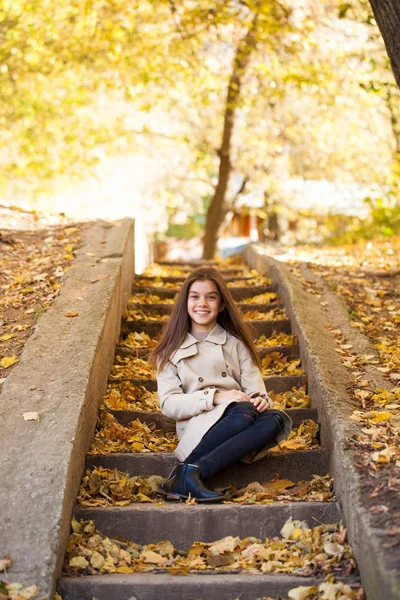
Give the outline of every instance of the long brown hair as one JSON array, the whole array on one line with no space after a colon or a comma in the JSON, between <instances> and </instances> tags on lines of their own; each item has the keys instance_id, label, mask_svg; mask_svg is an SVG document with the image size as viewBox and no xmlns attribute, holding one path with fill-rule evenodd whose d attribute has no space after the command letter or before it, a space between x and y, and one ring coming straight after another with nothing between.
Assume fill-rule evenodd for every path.
<instances>
[{"instance_id":1,"label":"long brown hair","mask_svg":"<svg viewBox=\"0 0 400 600\"><path fill-rule=\"evenodd\" d=\"M256 365L260 367L260 362L253 343L252 338L255 333L253 328L244 322L241 312L236 305L222 276L217 270L211 267L200 267L193 271L185 280L176 301L169 319L164 325L159 343L150 354L149 360L161 370L168 361L171 355L180 347L191 327L191 323L187 308L188 295L191 286L194 282L208 280L215 284L220 294L224 309L218 313L217 322L228 332L242 341L248 349Z\"/></svg>"}]
</instances>

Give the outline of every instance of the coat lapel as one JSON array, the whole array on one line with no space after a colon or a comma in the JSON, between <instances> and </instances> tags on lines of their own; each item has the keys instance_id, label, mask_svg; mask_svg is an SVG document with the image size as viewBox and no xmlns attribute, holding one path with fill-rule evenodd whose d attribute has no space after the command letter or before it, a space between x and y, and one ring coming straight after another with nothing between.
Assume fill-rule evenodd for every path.
<instances>
[{"instance_id":1,"label":"coat lapel","mask_svg":"<svg viewBox=\"0 0 400 600\"><path fill-rule=\"evenodd\" d=\"M197 340L189 332L181 345L170 358L170 361L175 365L181 360L195 355L198 353L197 344Z\"/></svg>"}]
</instances>

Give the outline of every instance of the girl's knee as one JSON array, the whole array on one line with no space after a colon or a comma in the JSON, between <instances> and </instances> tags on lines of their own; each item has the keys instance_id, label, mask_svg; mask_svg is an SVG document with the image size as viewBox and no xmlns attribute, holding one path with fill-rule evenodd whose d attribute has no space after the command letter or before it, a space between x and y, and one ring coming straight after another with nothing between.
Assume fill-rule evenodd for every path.
<instances>
[{"instance_id":1,"label":"girl's knee","mask_svg":"<svg viewBox=\"0 0 400 600\"><path fill-rule=\"evenodd\" d=\"M284 428L285 424L284 418L280 412L276 410L270 410L263 413L262 412L263 419L275 423L278 429L281 430Z\"/></svg>"},{"instance_id":2,"label":"girl's knee","mask_svg":"<svg viewBox=\"0 0 400 600\"><path fill-rule=\"evenodd\" d=\"M255 406L249 402L236 402L234 408L234 412L247 420L252 422L256 420L259 414Z\"/></svg>"}]
</instances>

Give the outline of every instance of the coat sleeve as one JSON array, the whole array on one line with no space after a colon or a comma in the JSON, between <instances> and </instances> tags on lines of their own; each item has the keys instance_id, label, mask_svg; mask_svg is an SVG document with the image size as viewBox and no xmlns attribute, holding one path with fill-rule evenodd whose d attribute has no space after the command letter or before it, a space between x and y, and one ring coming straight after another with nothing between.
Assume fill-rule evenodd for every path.
<instances>
[{"instance_id":1,"label":"coat sleeve","mask_svg":"<svg viewBox=\"0 0 400 600\"><path fill-rule=\"evenodd\" d=\"M238 352L240 367L241 389L249 395L255 397L260 396L267 399L271 408L272 402L266 390L262 375L259 369L255 363L247 347L241 342L238 343Z\"/></svg>"},{"instance_id":2,"label":"coat sleeve","mask_svg":"<svg viewBox=\"0 0 400 600\"><path fill-rule=\"evenodd\" d=\"M211 389L201 390L191 393L184 393L182 389L182 384L177 372L177 367L169 361L163 369L157 373L157 381L161 412L165 415L177 421L187 419L196 416L205 411L210 411L214 409L213 399L216 389Z\"/></svg>"}]
</instances>

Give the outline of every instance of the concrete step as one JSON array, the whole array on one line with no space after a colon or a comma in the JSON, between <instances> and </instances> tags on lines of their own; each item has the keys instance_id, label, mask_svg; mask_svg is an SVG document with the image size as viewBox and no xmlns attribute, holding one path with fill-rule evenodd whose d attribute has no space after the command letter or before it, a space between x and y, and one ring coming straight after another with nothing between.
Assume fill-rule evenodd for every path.
<instances>
[{"instance_id":1,"label":"concrete step","mask_svg":"<svg viewBox=\"0 0 400 600\"><path fill-rule=\"evenodd\" d=\"M172 575L168 573L136 573L126 575L114 574L74 577L62 577L59 581L57 590L65 600L122 600L135 598L135 600L238 600L254 600L268 597L275 598L282 597L286 598L290 589L300 586L311 586L322 582L324 578L305 577L281 574L268 575L264 574L236 573L231 574L211 573L183 575ZM349 584L359 582L355 577L348 577L344 580Z\"/></svg>"},{"instance_id":2,"label":"concrete step","mask_svg":"<svg viewBox=\"0 0 400 600\"><path fill-rule=\"evenodd\" d=\"M289 357L289 360L299 358L299 345L283 345L281 346L273 346L261 348L257 350L258 355L262 358L269 354L276 352ZM133 356L145 359L147 358L151 350L152 349L146 348L132 348L125 346L118 345L116 349L116 355L125 356Z\"/></svg>"},{"instance_id":3,"label":"concrete step","mask_svg":"<svg viewBox=\"0 0 400 600\"><path fill-rule=\"evenodd\" d=\"M274 321L247 321L255 331L254 340L263 335L270 337L274 334L281 332L287 333L291 333L291 325L289 320L278 320ZM152 337L157 338L160 334L163 326L163 322L157 321L138 320L136 321L126 321L123 323L122 332L145 332Z\"/></svg>"},{"instance_id":4,"label":"concrete step","mask_svg":"<svg viewBox=\"0 0 400 600\"><path fill-rule=\"evenodd\" d=\"M309 450L288 452L269 456L251 464L237 463L226 468L209 481L210 486L224 487L233 484L243 487L254 481L264 482L270 480L277 474L283 479L288 479L294 482L311 479L314 474L324 476L329 472L329 453L327 448L317 447ZM132 476L137 475L159 475L166 478L178 461L173 453L113 453L105 455L87 455L86 460L86 468L91 468L95 466L102 466L106 468L115 468L128 473Z\"/></svg>"},{"instance_id":5,"label":"concrete step","mask_svg":"<svg viewBox=\"0 0 400 600\"><path fill-rule=\"evenodd\" d=\"M306 385L307 379L305 376L271 376L263 378L267 391L272 391L276 393L283 393L290 390L294 387L298 388ZM148 391L157 391L157 384L156 379L128 379L134 385L143 385ZM117 379L111 378L110 383L116 383L119 381L123 381L123 379Z\"/></svg>"},{"instance_id":6,"label":"concrete step","mask_svg":"<svg viewBox=\"0 0 400 600\"><path fill-rule=\"evenodd\" d=\"M242 281L251 280L256 277L250 275L242 276L236 271L233 272L225 269L226 270L219 270L223 277L226 282L237 281ZM186 278L185 276L162 276L161 278L163 282L170 282L175 283L184 282ZM157 276L148 276L138 275L135 279L145 280L149 282L150 286L156 277ZM188 275L190 273L188 270Z\"/></svg>"},{"instance_id":7,"label":"concrete step","mask_svg":"<svg viewBox=\"0 0 400 600\"><path fill-rule=\"evenodd\" d=\"M161 287L153 286L138 286L134 283L131 289L131 294L142 293L147 293L152 295L156 295L163 299L170 298L174 299L176 296L179 288L173 289Z\"/></svg>"},{"instance_id":8,"label":"concrete step","mask_svg":"<svg viewBox=\"0 0 400 600\"><path fill-rule=\"evenodd\" d=\"M166 260L158 260L156 264L163 266L168 266L176 268L180 268L191 267L195 268L200 267L213 267L218 268L219 262L215 260L192 259L186 260L177 260L179 259L171 260ZM238 270L242 271L243 267L238 265L236 268L234 265L232 270ZM247 269L247 265L243 266Z\"/></svg>"},{"instance_id":9,"label":"concrete step","mask_svg":"<svg viewBox=\"0 0 400 600\"><path fill-rule=\"evenodd\" d=\"M145 303L135 303L129 302L127 308L129 310L141 310L148 314L152 315L163 314L161 315L171 314L173 308L173 304L153 303L149 304ZM239 303L238 306L243 313L254 310L264 313L279 308L283 308L283 304L280 302L274 302L269 304Z\"/></svg>"},{"instance_id":10,"label":"concrete step","mask_svg":"<svg viewBox=\"0 0 400 600\"><path fill-rule=\"evenodd\" d=\"M310 527L321 524L335 523L341 520L341 512L337 502L277 502L261 505L217 504L207 505L187 505L183 503L166 503L161 505L153 504L133 504L122 507L75 507L74 514L77 520L95 520L96 528L109 537L122 536L142 545L153 543L167 539L178 549L187 550L195 541L211 542L229 535L243 537L253 536L261 539L278 536L287 519L291 518L306 521Z\"/></svg>"},{"instance_id":11,"label":"concrete step","mask_svg":"<svg viewBox=\"0 0 400 600\"><path fill-rule=\"evenodd\" d=\"M159 411L151 411L147 412L143 411L115 410L109 410L110 413L113 414L122 425L127 426L132 421L138 418L143 422L150 424L151 423L155 423L158 429L162 429L165 431L175 431L175 421L165 416ZM294 427L298 427L303 420L312 420L317 421L317 409L305 408L303 409L286 409L286 413L291 417Z\"/></svg>"},{"instance_id":12,"label":"concrete step","mask_svg":"<svg viewBox=\"0 0 400 600\"><path fill-rule=\"evenodd\" d=\"M238 301L248 297L257 295L268 292L274 291L277 289L272 286L265 286L233 287L229 287L232 296L235 301ZM139 286L134 283L132 287L132 294L139 293L145 293L154 294L162 298L174 298L180 288L172 289L162 287L142 285Z\"/></svg>"}]
</instances>

